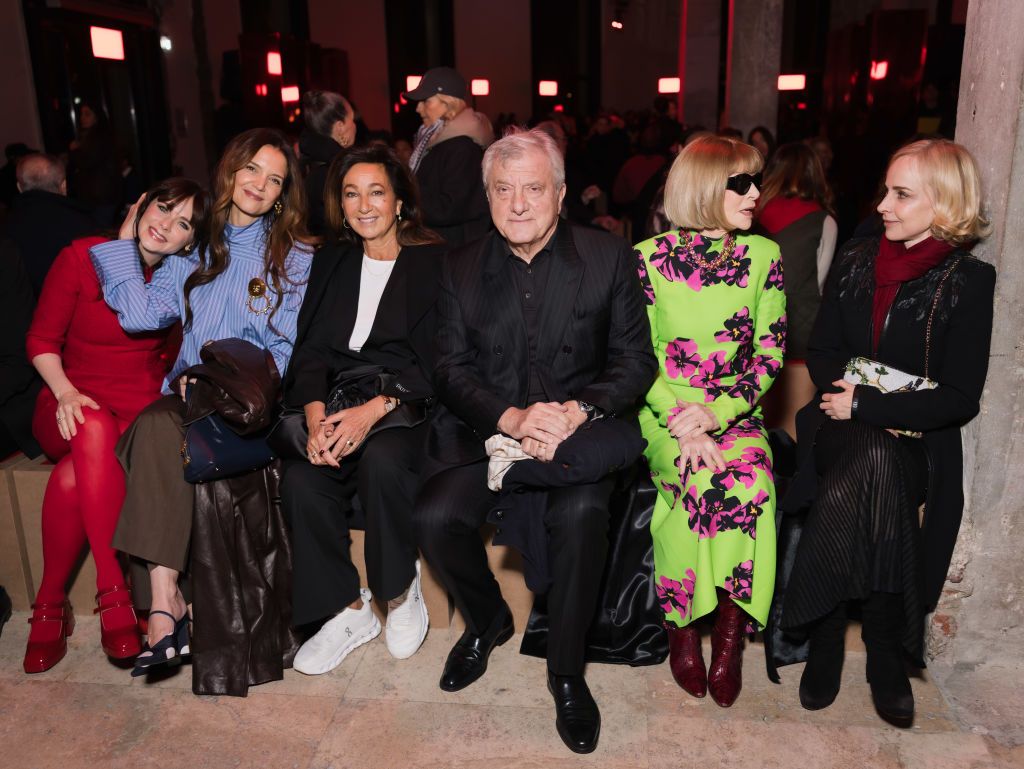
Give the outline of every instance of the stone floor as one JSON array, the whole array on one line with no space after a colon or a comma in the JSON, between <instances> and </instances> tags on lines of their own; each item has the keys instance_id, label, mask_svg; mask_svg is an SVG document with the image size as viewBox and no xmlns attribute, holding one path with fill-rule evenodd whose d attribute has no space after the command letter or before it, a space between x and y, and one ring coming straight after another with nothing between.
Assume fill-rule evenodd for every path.
<instances>
[{"instance_id":1,"label":"stone floor","mask_svg":"<svg viewBox=\"0 0 1024 769\"><path fill-rule=\"evenodd\" d=\"M725 711L709 700L693 700L675 686L665 665L639 669L591 665L587 676L603 714L603 731L597 752L577 757L564 748L554 730L552 704L543 682L544 661L518 655L515 641L495 651L487 676L469 689L453 695L439 691L436 682L451 639L446 631L433 631L420 652L410 660L394 661L380 638L356 651L332 674L311 678L287 670L285 680L254 688L247 699L192 696L188 667L159 682L148 683L109 663L99 649L96 619L79 619L66 659L48 673L28 677L19 669L27 632L26 614L16 614L0 635L0 766L14 769L100 767L218 768L222 767L374 769L505 767L712 767L809 769L821 767L963 769L1007 769L1024 766L1024 749L1001 746L996 740L961 726L938 689L925 679L913 681L919 710L915 727L903 732L876 719L863 676L863 652L849 652L842 691L833 707L814 714L801 709L796 698L800 666L784 669L781 687L766 681L761 646L751 645L745 659L745 687L737 705Z\"/></svg>"}]
</instances>

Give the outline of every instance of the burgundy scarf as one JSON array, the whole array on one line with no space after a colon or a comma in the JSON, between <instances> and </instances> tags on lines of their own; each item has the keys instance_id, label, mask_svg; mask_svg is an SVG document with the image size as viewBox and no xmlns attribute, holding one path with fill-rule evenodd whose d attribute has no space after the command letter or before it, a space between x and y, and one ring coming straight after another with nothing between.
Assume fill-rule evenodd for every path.
<instances>
[{"instance_id":1,"label":"burgundy scarf","mask_svg":"<svg viewBox=\"0 0 1024 769\"><path fill-rule=\"evenodd\" d=\"M920 277L943 261L954 249L953 245L929 237L908 249L903 242L893 242L882 236L875 264L875 289L872 309L873 349L876 353L880 336L887 315L901 284Z\"/></svg>"}]
</instances>

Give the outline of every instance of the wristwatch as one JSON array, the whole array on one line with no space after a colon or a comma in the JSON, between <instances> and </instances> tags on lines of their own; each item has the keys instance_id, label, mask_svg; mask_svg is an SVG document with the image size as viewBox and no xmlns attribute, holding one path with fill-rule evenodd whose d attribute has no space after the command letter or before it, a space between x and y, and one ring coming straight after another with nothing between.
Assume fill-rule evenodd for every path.
<instances>
[{"instance_id":1,"label":"wristwatch","mask_svg":"<svg viewBox=\"0 0 1024 769\"><path fill-rule=\"evenodd\" d=\"M384 402L385 414L389 413L395 409L397 404L396 401L398 399L394 399L389 396L382 394L381 396Z\"/></svg>"},{"instance_id":2,"label":"wristwatch","mask_svg":"<svg viewBox=\"0 0 1024 769\"><path fill-rule=\"evenodd\" d=\"M587 421L597 418L601 415L601 411L591 404L581 400L577 400L579 410L587 415Z\"/></svg>"}]
</instances>

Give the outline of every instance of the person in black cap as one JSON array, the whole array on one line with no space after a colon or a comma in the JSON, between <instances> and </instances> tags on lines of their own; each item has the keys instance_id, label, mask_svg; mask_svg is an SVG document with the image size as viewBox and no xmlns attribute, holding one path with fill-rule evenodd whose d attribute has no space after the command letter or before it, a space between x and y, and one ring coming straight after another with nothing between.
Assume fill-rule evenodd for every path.
<instances>
[{"instance_id":1,"label":"person in black cap","mask_svg":"<svg viewBox=\"0 0 1024 769\"><path fill-rule=\"evenodd\" d=\"M427 71L416 88L404 94L405 98L418 102L417 111L424 123L417 133L409 165L419 184L424 224L439 233L452 247L474 240L488 232L492 224L481 176L481 166L484 150L493 140L492 126L486 116L467 107L465 99L467 91L465 79L452 68L438 67Z\"/></svg>"}]
</instances>

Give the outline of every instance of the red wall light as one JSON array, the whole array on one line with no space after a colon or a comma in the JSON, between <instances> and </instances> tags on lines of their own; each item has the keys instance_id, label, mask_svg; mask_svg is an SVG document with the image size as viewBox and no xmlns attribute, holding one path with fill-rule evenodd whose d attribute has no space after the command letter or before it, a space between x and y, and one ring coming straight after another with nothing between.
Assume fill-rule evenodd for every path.
<instances>
[{"instance_id":1,"label":"red wall light","mask_svg":"<svg viewBox=\"0 0 1024 769\"><path fill-rule=\"evenodd\" d=\"M91 26L90 31L92 51L95 58L118 60L125 60L122 32L120 30Z\"/></svg>"},{"instance_id":2,"label":"red wall light","mask_svg":"<svg viewBox=\"0 0 1024 769\"><path fill-rule=\"evenodd\" d=\"M889 63L886 59L882 61L872 61L870 69L870 78L873 80L882 80L886 78L888 70Z\"/></svg>"},{"instance_id":3,"label":"red wall light","mask_svg":"<svg viewBox=\"0 0 1024 769\"><path fill-rule=\"evenodd\" d=\"M678 77L664 77L658 79L658 93L662 94L679 93L681 89L681 79Z\"/></svg>"},{"instance_id":4,"label":"red wall light","mask_svg":"<svg viewBox=\"0 0 1024 769\"><path fill-rule=\"evenodd\" d=\"M410 92L417 88L420 83L423 77L419 75L408 75L406 78L406 92Z\"/></svg>"},{"instance_id":5,"label":"red wall light","mask_svg":"<svg viewBox=\"0 0 1024 769\"><path fill-rule=\"evenodd\" d=\"M803 74L791 74L787 75L778 75L778 91L793 91L804 90L806 86L806 76Z\"/></svg>"},{"instance_id":6,"label":"red wall light","mask_svg":"<svg viewBox=\"0 0 1024 769\"><path fill-rule=\"evenodd\" d=\"M267 52L267 70L268 74L278 76L282 75L282 60L280 52Z\"/></svg>"},{"instance_id":7,"label":"red wall light","mask_svg":"<svg viewBox=\"0 0 1024 769\"><path fill-rule=\"evenodd\" d=\"M292 103L300 101L300 88L296 85L291 86L283 86L281 89L281 99L283 103Z\"/></svg>"},{"instance_id":8,"label":"red wall light","mask_svg":"<svg viewBox=\"0 0 1024 769\"><path fill-rule=\"evenodd\" d=\"M489 79L473 79L471 82L471 94L474 96L485 96L489 95Z\"/></svg>"},{"instance_id":9,"label":"red wall light","mask_svg":"<svg viewBox=\"0 0 1024 769\"><path fill-rule=\"evenodd\" d=\"M614 19L611 23L611 27L614 29L621 30L625 27L622 22Z\"/></svg>"},{"instance_id":10,"label":"red wall light","mask_svg":"<svg viewBox=\"0 0 1024 769\"><path fill-rule=\"evenodd\" d=\"M538 84L538 92L540 96L545 96L552 97L558 95L558 85L557 81L541 80Z\"/></svg>"},{"instance_id":11,"label":"red wall light","mask_svg":"<svg viewBox=\"0 0 1024 769\"><path fill-rule=\"evenodd\" d=\"M563 113L564 111L564 105L560 104L555 104L557 105L554 105L553 111L557 113Z\"/></svg>"},{"instance_id":12,"label":"red wall light","mask_svg":"<svg viewBox=\"0 0 1024 769\"><path fill-rule=\"evenodd\" d=\"M268 85L263 83L255 84L255 92L257 96L268 96Z\"/></svg>"}]
</instances>

